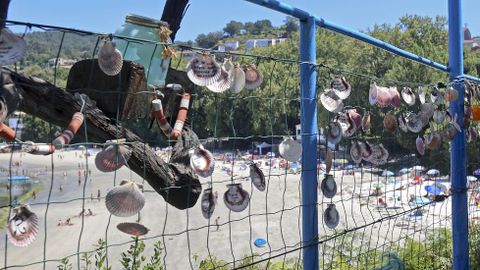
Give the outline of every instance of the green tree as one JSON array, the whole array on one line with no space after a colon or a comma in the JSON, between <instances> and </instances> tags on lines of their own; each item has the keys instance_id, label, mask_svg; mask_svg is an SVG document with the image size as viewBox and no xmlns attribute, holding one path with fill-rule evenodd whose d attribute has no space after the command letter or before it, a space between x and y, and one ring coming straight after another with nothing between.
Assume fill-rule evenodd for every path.
<instances>
[{"instance_id":1,"label":"green tree","mask_svg":"<svg viewBox=\"0 0 480 270\"><path fill-rule=\"evenodd\" d=\"M231 20L223 29L223 31L231 37L235 36L239 34L243 28L243 23L236 21Z\"/></svg>"},{"instance_id":2,"label":"green tree","mask_svg":"<svg viewBox=\"0 0 480 270\"><path fill-rule=\"evenodd\" d=\"M202 34L198 35L195 41L199 47L206 48L211 48L215 46L223 37L223 33L219 31L215 32L211 32L207 34Z\"/></svg>"}]
</instances>

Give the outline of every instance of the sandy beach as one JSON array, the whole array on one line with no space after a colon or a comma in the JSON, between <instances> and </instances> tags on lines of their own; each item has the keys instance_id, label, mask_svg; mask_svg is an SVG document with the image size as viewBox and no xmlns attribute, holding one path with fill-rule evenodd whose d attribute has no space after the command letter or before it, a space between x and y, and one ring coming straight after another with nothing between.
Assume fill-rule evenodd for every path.
<instances>
[{"instance_id":1,"label":"sandy beach","mask_svg":"<svg viewBox=\"0 0 480 270\"><path fill-rule=\"evenodd\" d=\"M301 233L300 192L300 174L285 175L285 171L275 168L261 167L267 178L267 188L265 192L257 191L248 179L249 170L241 170L241 160L233 168L234 181L241 184L251 195L250 205L245 211L237 213L228 210L222 199L231 178L224 169L232 169L232 165L218 161L212 178L201 178L203 189L211 186L218 194L218 203L210 220L204 218L200 210L200 201L191 209L179 210L169 205L145 182L146 204L138 217L123 218L111 216L105 207L104 196L114 186L119 184L122 179L130 179L143 184L142 178L125 167L113 173L102 173L95 168L94 157L80 157L80 151L59 151L50 156L35 156L27 154L0 154L0 166L7 169L11 156L13 162L19 161L19 170L28 170L29 175L40 174L31 178L40 181L41 189L35 199L31 198L27 202L40 219L40 232L33 244L25 248L18 248L9 243L3 230L0 245L0 267L13 266L8 269L43 269L43 259L47 260L45 269L55 269L63 257L82 252L93 251L99 238L108 240L108 260L113 269L122 269L119 261L120 255L131 243L131 237L117 230L116 225L122 222L135 222L139 218L140 222L151 230L145 237L146 255L152 255L154 241L161 241L164 249L162 255L167 269L197 269L201 259L210 255L227 262L238 260L251 253L262 254L264 258L299 247ZM410 236L420 239L425 236L425 229L436 229L450 225L451 204L449 200L424 207L423 217L409 217L412 207L408 202L410 195L421 196L426 194L420 185L400 187L406 183L383 184L385 205L380 203L377 196L368 196L375 188L375 184L384 181L382 177L365 170L364 174L344 175L342 171L333 171L338 187L338 194L332 199L324 198L320 190L318 196L320 256L327 261L334 254L331 247L343 245L345 241L364 246L363 253L370 247L380 246L388 250L388 244ZM331 202L335 204L340 216L340 223L334 231L323 224L323 212ZM268 244L260 249L252 243L259 237L266 239ZM91 209L94 215L79 217L83 205L83 209ZM288 254L287 258L296 258L300 255L299 250ZM64 222L68 217L73 225L58 225L59 221ZM77 268L77 256L72 256L69 261ZM358 231L347 233L342 232L358 227ZM280 256L274 260L281 261L286 257ZM214 220L218 217L218 231ZM88 178L85 183L84 170ZM101 199L97 197L99 189ZM341 237L332 237L340 233Z\"/></svg>"}]
</instances>

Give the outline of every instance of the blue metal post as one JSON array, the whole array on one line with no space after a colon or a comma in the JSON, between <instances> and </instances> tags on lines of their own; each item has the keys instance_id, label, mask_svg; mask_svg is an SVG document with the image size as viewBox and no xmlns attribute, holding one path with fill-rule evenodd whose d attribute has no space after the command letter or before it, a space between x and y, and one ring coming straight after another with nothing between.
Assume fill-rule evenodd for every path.
<instances>
[{"instance_id":1,"label":"blue metal post","mask_svg":"<svg viewBox=\"0 0 480 270\"><path fill-rule=\"evenodd\" d=\"M300 72L301 106L302 155L302 175L301 179L302 183L302 223L303 245L307 246L303 251L303 269L314 270L318 269L319 265L318 254L318 221L317 198L317 139L318 132L317 119L316 78L316 71L315 64L316 60L315 27L314 17L310 17L305 20L300 20L300 61L302 61Z\"/></svg>"},{"instance_id":2,"label":"blue metal post","mask_svg":"<svg viewBox=\"0 0 480 270\"><path fill-rule=\"evenodd\" d=\"M453 270L462 270L469 269L468 234L468 205L466 187L466 143L465 130L457 134L451 144L451 169L450 173L453 193L452 200L452 222L453 244ZM464 76L463 64L463 52L462 9L461 0L448 0L449 44L449 57L450 81ZM463 84L455 84L454 87L459 93L458 99L450 104L450 108L452 115L458 114L458 124L463 127L464 105L464 88Z\"/></svg>"}]
</instances>

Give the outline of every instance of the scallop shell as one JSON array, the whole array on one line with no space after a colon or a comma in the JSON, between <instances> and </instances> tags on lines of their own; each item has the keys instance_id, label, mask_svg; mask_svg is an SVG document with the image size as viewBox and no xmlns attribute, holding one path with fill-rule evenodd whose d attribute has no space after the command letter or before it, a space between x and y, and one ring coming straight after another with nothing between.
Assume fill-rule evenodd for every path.
<instances>
[{"instance_id":1,"label":"scallop shell","mask_svg":"<svg viewBox=\"0 0 480 270\"><path fill-rule=\"evenodd\" d=\"M434 131L433 131L426 137L425 142L425 144L427 148L431 150L435 150L439 148L441 144L441 137L439 133Z\"/></svg>"},{"instance_id":2,"label":"scallop shell","mask_svg":"<svg viewBox=\"0 0 480 270\"><path fill-rule=\"evenodd\" d=\"M38 234L39 230L39 220L37 215L31 211L29 207L25 205L23 205L13 209L13 216L9 220L7 224L6 229L9 241L14 245L18 247L26 247L30 245L36 238Z\"/></svg>"},{"instance_id":3,"label":"scallop shell","mask_svg":"<svg viewBox=\"0 0 480 270\"><path fill-rule=\"evenodd\" d=\"M366 161L370 162L375 165L381 165L385 164L388 160L389 154L382 144L378 144L380 145L371 145L372 153L368 159ZM369 144L367 141L366 144Z\"/></svg>"},{"instance_id":4,"label":"scallop shell","mask_svg":"<svg viewBox=\"0 0 480 270\"><path fill-rule=\"evenodd\" d=\"M233 82L231 72L232 74L232 70L227 70L223 65L221 70L221 74L218 80L214 83L210 85L207 85L207 88L213 92L217 93L221 93L232 87Z\"/></svg>"},{"instance_id":5,"label":"scallop shell","mask_svg":"<svg viewBox=\"0 0 480 270\"><path fill-rule=\"evenodd\" d=\"M246 81L245 77L245 73L241 67L237 64L235 64L235 66L232 71L231 76L232 74L232 83L230 89L233 93L237 94L238 93L243 89L244 89Z\"/></svg>"},{"instance_id":6,"label":"scallop shell","mask_svg":"<svg viewBox=\"0 0 480 270\"><path fill-rule=\"evenodd\" d=\"M402 98L407 105L410 106L414 105L416 100L416 97L413 91L410 87L404 87L401 92L401 94Z\"/></svg>"},{"instance_id":7,"label":"scallop shell","mask_svg":"<svg viewBox=\"0 0 480 270\"><path fill-rule=\"evenodd\" d=\"M458 99L458 91L451 87L449 87L445 93L444 96L444 100L450 102L452 102Z\"/></svg>"},{"instance_id":8,"label":"scallop shell","mask_svg":"<svg viewBox=\"0 0 480 270\"><path fill-rule=\"evenodd\" d=\"M432 117L434 122L440 124L444 122L446 117L446 112L444 110L438 109L436 110L435 110Z\"/></svg>"},{"instance_id":9,"label":"scallop shell","mask_svg":"<svg viewBox=\"0 0 480 270\"><path fill-rule=\"evenodd\" d=\"M421 104L424 104L426 101L426 94L423 88L424 87L419 87L418 89L418 93L419 99Z\"/></svg>"},{"instance_id":10,"label":"scallop shell","mask_svg":"<svg viewBox=\"0 0 480 270\"><path fill-rule=\"evenodd\" d=\"M201 207L202 215L207 219L209 219L212 215L215 209L216 203L216 199L217 200L214 193L213 192L212 188L207 188L206 190L205 188L201 199Z\"/></svg>"},{"instance_id":11,"label":"scallop shell","mask_svg":"<svg viewBox=\"0 0 480 270\"><path fill-rule=\"evenodd\" d=\"M388 89L390 97L390 105L395 108L399 108L401 105L401 100L400 95L396 87L389 87Z\"/></svg>"},{"instance_id":12,"label":"scallop shell","mask_svg":"<svg viewBox=\"0 0 480 270\"><path fill-rule=\"evenodd\" d=\"M359 141L352 141L351 144L350 151L350 155L353 161L357 164L361 163L362 159L362 155L360 145L358 142Z\"/></svg>"},{"instance_id":13,"label":"scallop shell","mask_svg":"<svg viewBox=\"0 0 480 270\"><path fill-rule=\"evenodd\" d=\"M137 223L132 223L126 222L124 223L120 223L117 225L117 229L127 234L132 235L136 237L139 237L145 235L149 232L149 229L144 226L144 225Z\"/></svg>"},{"instance_id":14,"label":"scallop shell","mask_svg":"<svg viewBox=\"0 0 480 270\"><path fill-rule=\"evenodd\" d=\"M231 184L227 185L227 190L224 194L224 202L228 209L235 212L240 212L244 210L245 210L248 205L250 197L247 191L245 191L240 183L234 183L236 184Z\"/></svg>"},{"instance_id":15,"label":"scallop shell","mask_svg":"<svg viewBox=\"0 0 480 270\"><path fill-rule=\"evenodd\" d=\"M122 53L116 48L115 43L110 40L106 40L104 44L100 50L98 54L98 64L100 68L106 75L110 76L114 76L120 73L122 69L123 64L123 60Z\"/></svg>"},{"instance_id":16,"label":"scallop shell","mask_svg":"<svg viewBox=\"0 0 480 270\"><path fill-rule=\"evenodd\" d=\"M221 68L215 60L215 55L210 54L206 53L197 53L188 64L186 68L187 75L192 82L197 85L201 86L205 86L213 84L218 80L221 75Z\"/></svg>"},{"instance_id":17,"label":"scallop shell","mask_svg":"<svg viewBox=\"0 0 480 270\"><path fill-rule=\"evenodd\" d=\"M391 104L391 100L392 100L389 88L385 87L377 87L377 92L376 105L381 108L383 108L388 106Z\"/></svg>"},{"instance_id":18,"label":"scallop shell","mask_svg":"<svg viewBox=\"0 0 480 270\"><path fill-rule=\"evenodd\" d=\"M341 124L335 121L329 123L329 128L327 138L328 142L332 144L336 144L340 142L342 138L342 129Z\"/></svg>"},{"instance_id":19,"label":"scallop shell","mask_svg":"<svg viewBox=\"0 0 480 270\"><path fill-rule=\"evenodd\" d=\"M369 111L367 111L364 115L362 119L362 129L365 133L366 132L371 129L371 115Z\"/></svg>"},{"instance_id":20,"label":"scallop shell","mask_svg":"<svg viewBox=\"0 0 480 270\"><path fill-rule=\"evenodd\" d=\"M279 146L279 152L282 157L288 161L293 162L295 162L299 160L301 156L302 152L302 146L299 142L294 140L290 137L288 137L281 142Z\"/></svg>"},{"instance_id":21,"label":"scallop shell","mask_svg":"<svg viewBox=\"0 0 480 270\"><path fill-rule=\"evenodd\" d=\"M423 140L423 139L418 136L417 135L416 144L416 148L419 154L423 156L425 153L425 144Z\"/></svg>"},{"instance_id":22,"label":"scallop shell","mask_svg":"<svg viewBox=\"0 0 480 270\"><path fill-rule=\"evenodd\" d=\"M329 174L325 174L325 176L321 183L321 189L324 196L324 197L328 198L332 198L336 195L337 191L337 185L333 176L334 175Z\"/></svg>"},{"instance_id":23,"label":"scallop shell","mask_svg":"<svg viewBox=\"0 0 480 270\"><path fill-rule=\"evenodd\" d=\"M414 113L410 113L405 117L406 125L408 130L414 133L420 133L424 126L422 121L419 115Z\"/></svg>"},{"instance_id":24,"label":"scallop shell","mask_svg":"<svg viewBox=\"0 0 480 270\"><path fill-rule=\"evenodd\" d=\"M354 126L355 130L361 129L362 125L362 116L358 113L356 109L349 109L351 110L347 110L347 114L349 118L352 125Z\"/></svg>"},{"instance_id":25,"label":"scallop shell","mask_svg":"<svg viewBox=\"0 0 480 270\"><path fill-rule=\"evenodd\" d=\"M128 217L132 216L136 214L144 207L145 203L145 198L139 187L134 181L124 180L120 185L113 188L107 193L105 200L105 204L108 210L112 215L120 217Z\"/></svg>"},{"instance_id":26,"label":"scallop shell","mask_svg":"<svg viewBox=\"0 0 480 270\"><path fill-rule=\"evenodd\" d=\"M26 52L27 46L25 40L21 37L16 35L8 28L2 28L0 34L0 66L13 64L17 62L23 58Z\"/></svg>"},{"instance_id":27,"label":"scallop shell","mask_svg":"<svg viewBox=\"0 0 480 270\"><path fill-rule=\"evenodd\" d=\"M124 145L113 144L109 145L101 151L95 156L95 164L98 170L105 172L111 172L116 170L120 168L127 163L131 155L132 151L128 146Z\"/></svg>"},{"instance_id":28,"label":"scallop shell","mask_svg":"<svg viewBox=\"0 0 480 270\"><path fill-rule=\"evenodd\" d=\"M331 87L335 92L339 98L343 100L349 97L351 93L351 85L346 81L345 77L336 77L338 78L334 78L331 83Z\"/></svg>"},{"instance_id":29,"label":"scallop shell","mask_svg":"<svg viewBox=\"0 0 480 270\"><path fill-rule=\"evenodd\" d=\"M383 120L384 126L385 128L390 131L393 132L396 130L397 126L397 120L395 116L390 112L388 112L384 117L384 122Z\"/></svg>"},{"instance_id":30,"label":"scallop shell","mask_svg":"<svg viewBox=\"0 0 480 270\"><path fill-rule=\"evenodd\" d=\"M433 88L430 94L430 98L431 102L438 105L442 103L443 103L443 95L437 87Z\"/></svg>"},{"instance_id":31,"label":"scallop shell","mask_svg":"<svg viewBox=\"0 0 480 270\"><path fill-rule=\"evenodd\" d=\"M339 214L335 206L335 204L328 204L328 206L326 210L324 211L323 216L324 222L328 228L332 229L336 228L339 224L340 218Z\"/></svg>"},{"instance_id":32,"label":"scallop shell","mask_svg":"<svg viewBox=\"0 0 480 270\"><path fill-rule=\"evenodd\" d=\"M369 104L371 105L375 105L377 100L378 92L377 86L375 82L374 82L370 85L369 92Z\"/></svg>"},{"instance_id":33,"label":"scallop shell","mask_svg":"<svg viewBox=\"0 0 480 270\"><path fill-rule=\"evenodd\" d=\"M263 171L259 168L258 167L256 163L253 162L249 165L250 169L250 178L254 186L260 191L265 191L266 187L265 177Z\"/></svg>"},{"instance_id":34,"label":"scallop shell","mask_svg":"<svg viewBox=\"0 0 480 270\"><path fill-rule=\"evenodd\" d=\"M326 155L326 159L325 164L326 162L326 172L327 174L330 173L333 163L333 159L334 155L333 151L332 151L329 149L327 149Z\"/></svg>"},{"instance_id":35,"label":"scallop shell","mask_svg":"<svg viewBox=\"0 0 480 270\"><path fill-rule=\"evenodd\" d=\"M245 89L254 89L260 86L263 82L264 77L263 76L262 72L258 69L257 69L255 65L250 65L245 68L244 73L245 71Z\"/></svg>"},{"instance_id":36,"label":"scallop shell","mask_svg":"<svg viewBox=\"0 0 480 270\"><path fill-rule=\"evenodd\" d=\"M360 151L362 158L363 159L367 161L369 160L372 154L372 150L371 145L365 142L359 141L357 143L360 149Z\"/></svg>"},{"instance_id":37,"label":"scallop shell","mask_svg":"<svg viewBox=\"0 0 480 270\"><path fill-rule=\"evenodd\" d=\"M321 95L320 98L321 102L325 109L329 110L328 111L336 113L341 111L343 108L343 104L342 100L338 97L334 90L330 89L326 89Z\"/></svg>"},{"instance_id":38,"label":"scallop shell","mask_svg":"<svg viewBox=\"0 0 480 270\"><path fill-rule=\"evenodd\" d=\"M336 120L340 125L341 126L342 136L343 137L347 138L353 136L356 130L355 126L350 122L350 119L346 113L339 113L339 114Z\"/></svg>"},{"instance_id":39,"label":"scallop shell","mask_svg":"<svg viewBox=\"0 0 480 270\"><path fill-rule=\"evenodd\" d=\"M211 176L214 170L214 160L213 156L210 151L206 150L202 145L200 145L194 149L191 153L190 160L190 165L193 170L194 171L200 176L205 178Z\"/></svg>"},{"instance_id":40,"label":"scallop shell","mask_svg":"<svg viewBox=\"0 0 480 270\"><path fill-rule=\"evenodd\" d=\"M401 114L398 119L398 126L403 132L407 133L408 131L408 129L406 123L405 117Z\"/></svg>"},{"instance_id":41,"label":"scallop shell","mask_svg":"<svg viewBox=\"0 0 480 270\"><path fill-rule=\"evenodd\" d=\"M449 141L453 140L456 135L458 132L456 128L452 125L449 125L448 127L443 130L442 135L442 139L445 141Z\"/></svg>"}]
</instances>

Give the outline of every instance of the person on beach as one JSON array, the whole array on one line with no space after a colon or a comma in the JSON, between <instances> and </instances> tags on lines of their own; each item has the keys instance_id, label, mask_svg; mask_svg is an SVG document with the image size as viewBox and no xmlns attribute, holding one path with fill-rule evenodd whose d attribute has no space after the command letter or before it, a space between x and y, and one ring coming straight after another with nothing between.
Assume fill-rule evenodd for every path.
<instances>
[{"instance_id":1,"label":"person on beach","mask_svg":"<svg viewBox=\"0 0 480 270\"><path fill-rule=\"evenodd\" d=\"M60 192L63 192L64 190L63 184L61 184L59 188Z\"/></svg>"},{"instance_id":2,"label":"person on beach","mask_svg":"<svg viewBox=\"0 0 480 270\"><path fill-rule=\"evenodd\" d=\"M34 201L36 198L36 194L37 196L36 191L33 191L32 193L32 197Z\"/></svg>"},{"instance_id":3,"label":"person on beach","mask_svg":"<svg viewBox=\"0 0 480 270\"><path fill-rule=\"evenodd\" d=\"M216 220L215 218L216 231L219 231L219 226L220 228L219 222L220 216L217 216Z\"/></svg>"},{"instance_id":4,"label":"person on beach","mask_svg":"<svg viewBox=\"0 0 480 270\"><path fill-rule=\"evenodd\" d=\"M100 189L98 189L97 194L98 201L101 201L101 193Z\"/></svg>"},{"instance_id":5,"label":"person on beach","mask_svg":"<svg viewBox=\"0 0 480 270\"><path fill-rule=\"evenodd\" d=\"M86 215L93 216L94 215L91 209L89 207L88 212L88 214Z\"/></svg>"},{"instance_id":6,"label":"person on beach","mask_svg":"<svg viewBox=\"0 0 480 270\"><path fill-rule=\"evenodd\" d=\"M85 209L81 209L83 210L78 214L78 217L81 217L85 215Z\"/></svg>"}]
</instances>

